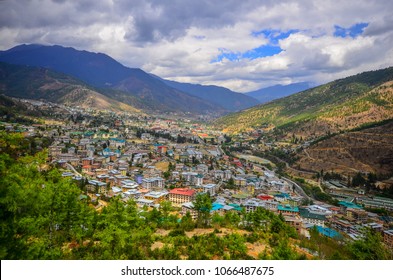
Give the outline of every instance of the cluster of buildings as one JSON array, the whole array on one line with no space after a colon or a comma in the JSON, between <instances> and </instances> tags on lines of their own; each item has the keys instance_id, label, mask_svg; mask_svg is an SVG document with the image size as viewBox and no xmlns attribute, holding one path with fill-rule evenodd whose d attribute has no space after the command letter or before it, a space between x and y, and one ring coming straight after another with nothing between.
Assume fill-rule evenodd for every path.
<instances>
[{"instance_id":1,"label":"cluster of buildings","mask_svg":"<svg viewBox=\"0 0 393 280\"><path fill-rule=\"evenodd\" d=\"M292 225L299 233L308 236L310 228L315 226L321 234L333 237L347 236L353 239L361 237L363 228L367 227L382 234L387 245L393 248L393 232L391 228L393 221L390 216L383 219L379 215L366 211L365 208L375 208L393 211L393 200L379 197L369 197L359 191L355 192L333 184L329 187L330 194L341 201L339 207L325 204L316 204L304 206L302 202L304 198L289 181L278 178L275 173L257 164L251 164L239 159L225 155L218 143L225 141L225 137L198 124L185 120L173 120L145 117L121 121L115 120L113 126L92 127L87 124L78 124L61 127L40 129L36 126L25 127L24 131L27 136L34 136L38 133L54 140L48 150L49 161L67 170L63 175L85 183L86 190L93 201L118 196L125 201L132 199L141 207L158 207L162 201L170 201L182 216L189 212L194 219L197 214L194 208L195 197L200 193L209 193L214 202L211 212L223 215L229 211L250 213L261 207L282 215L288 224ZM261 136L264 131L255 131L254 134ZM250 143L243 141L241 145L254 145ZM241 144L235 141L234 146Z\"/></svg>"}]
</instances>

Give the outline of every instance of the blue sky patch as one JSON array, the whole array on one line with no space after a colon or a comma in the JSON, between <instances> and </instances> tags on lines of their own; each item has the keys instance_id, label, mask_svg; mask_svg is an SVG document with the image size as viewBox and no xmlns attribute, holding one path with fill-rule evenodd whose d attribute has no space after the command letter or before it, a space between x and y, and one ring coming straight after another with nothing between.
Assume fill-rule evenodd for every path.
<instances>
[{"instance_id":1,"label":"blue sky patch","mask_svg":"<svg viewBox=\"0 0 393 280\"><path fill-rule=\"evenodd\" d=\"M357 23L348 28L346 28L336 25L334 26L335 28L334 36L337 37L341 37L343 38L348 37L355 38L361 34L363 33L365 27L366 28L369 24L367 23Z\"/></svg>"},{"instance_id":2,"label":"blue sky patch","mask_svg":"<svg viewBox=\"0 0 393 280\"><path fill-rule=\"evenodd\" d=\"M247 51L243 53L237 52L233 52L229 50L225 49L220 49L220 53L216 58L211 61L211 63L219 62L224 59L228 59L230 61L235 61L243 59L247 59L251 60L264 57L272 56L281 52L282 50L278 45L279 40L284 39L288 37L292 34L299 32L299 29L293 29L283 32L277 29L265 29L267 30L256 31L251 33L252 36L257 37L263 36L263 37L268 39L269 43L266 45L262 45L256 48Z\"/></svg>"},{"instance_id":3,"label":"blue sky patch","mask_svg":"<svg viewBox=\"0 0 393 280\"><path fill-rule=\"evenodd\" d=\"M247 51L243 53L239 52L233 52L226 49L220 49L221 54L218 55L217 58L212 60L211 63L219 62L223 60L224 58L229 60L230 61L237 61L245 58L251 60L258 58L272 56L281 52L282 50L279 46L269 45L264 45L257 48L250 50Z\"/></svg>"},{"instance_id":4,"label":"blue sky patch","mask_svg":"<svg viewBox=\"0 0 393 280\"><path fill-rule=\"evenodd\" d=\"M248 51L242 54L242 58L254 59L262 57L272 56L281 52L282 50L279 46L269 45L265 45Z\"/></svg>"},{"instance_id":5,"label":"blue sky patch","mask_svg":"<svg viewBox=\"0 0 393 280\"><path fill-rule=\"evenodd\" d=\"M252 32L252 36L257 37L261 36L259 35L264 35L265 38L269 39L269 41L273 44L278 44L278 42L279 40L287 38L292 34L299 32L301 30L295 29L291 29L287 31L283 32L281 30L275 29L268 29L259 31L256 32Z\"/></svg>"}]
</instances>

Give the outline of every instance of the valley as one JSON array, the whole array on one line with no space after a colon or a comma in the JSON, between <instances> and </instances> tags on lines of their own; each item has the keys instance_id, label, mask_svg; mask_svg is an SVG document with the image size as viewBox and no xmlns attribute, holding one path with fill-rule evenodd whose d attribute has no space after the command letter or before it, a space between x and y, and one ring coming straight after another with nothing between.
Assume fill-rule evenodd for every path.
<instances>
[{"instance_id":1,"label":"valley","mask_svg":"<svg viewBox=\"0 0 393 280\"><path fill-rule=\"evenodd\" d=\"M8 244L1 253L2 258L19 259L260 259L392 259L392 246L389 237L391 233L393 204L393 67L357 74L261 104L253 98L222 87L182 83L165 80L138 69L125 67L106 55L78 51L72 48L23 45L0 53L0 79L0 178L4 199L0 202L3 208L7 233L4 238Z\"/></svg>"}]
</instances>

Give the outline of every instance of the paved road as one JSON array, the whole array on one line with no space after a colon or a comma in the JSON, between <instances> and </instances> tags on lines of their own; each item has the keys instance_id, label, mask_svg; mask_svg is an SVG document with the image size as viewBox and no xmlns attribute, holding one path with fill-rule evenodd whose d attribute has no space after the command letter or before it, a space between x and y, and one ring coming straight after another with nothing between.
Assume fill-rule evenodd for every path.
<instances>
[{"instance_id":1,"label":"paved road","mask_svg":"<svg viewBox=\"0 0 393 280\"><path fill-rule=\"evenodd\" d=\"M295 186L295 191L303 197L308 199L311 200L315 200L313 199L307 195L301 187L295 182L287 178L282 177L282 179Z\"/></svg>"},{"instance_id":2,"label":"paved road","mask_svg":"<svg viewBox=\"0 0 393 280\"><path fill-rule=\"evenodd\" d=\"M81 177L83 177L80 173L75 170L75 169L71 164L67 163L66 162L66 166L70 169L77 175Z\"/></svg>"}]
</instances>

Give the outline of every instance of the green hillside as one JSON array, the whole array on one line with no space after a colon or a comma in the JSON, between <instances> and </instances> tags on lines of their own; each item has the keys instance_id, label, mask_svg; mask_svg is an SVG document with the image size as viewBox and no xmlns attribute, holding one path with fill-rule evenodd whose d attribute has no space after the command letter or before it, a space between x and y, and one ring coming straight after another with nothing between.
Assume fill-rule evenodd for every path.
<instances>
[{"instance_id":1,"label":"green hillside","mask_svg":"<svg viewBox=\"0 0 393 280\"><path fill-rule=\"evenodd\" d=\"M216 120L215 124L228 133L234 133L253 129L268 125L290 131L307 129L311 133L318 134L318 130L322 135L327 129L331 132L337 131L343 129L353 128L369 122L374 122L383 120L393 115L393 95L392 90L393 72L393 67L375 71L366 72L353 76L338 80L265 104L248 109ZM321 126L327 128L321 130Z\"/></svg>"},{"instance_id":2,"label":"green hillside","mask_svg":"<svg viewBox=\"0 0 393 280\"><path fill-rule=\"evenodd\" d=\"M4 63L0 63L0 93L9 96L26 99L32 99L49 101L55 103L71 106L77 106L85 108L91 108L101 110L123 111L134 112L139 111L131 106L112 99L72 77L43 68L35 67L11 65Z\"/></svg>"}]
</instances>

